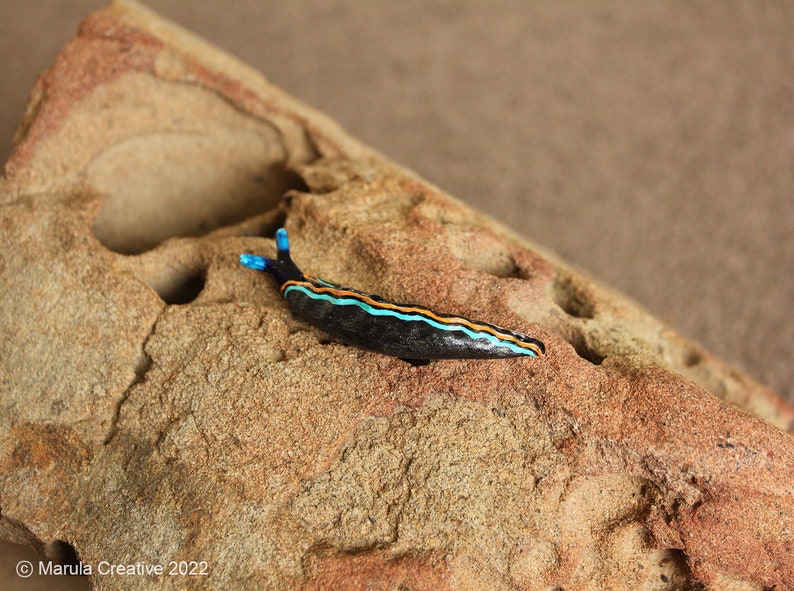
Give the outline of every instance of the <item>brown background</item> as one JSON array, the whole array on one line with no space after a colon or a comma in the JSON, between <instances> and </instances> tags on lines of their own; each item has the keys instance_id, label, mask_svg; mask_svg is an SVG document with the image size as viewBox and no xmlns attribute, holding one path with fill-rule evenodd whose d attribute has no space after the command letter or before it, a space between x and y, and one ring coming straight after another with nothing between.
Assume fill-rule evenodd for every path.
<instances>
[{"instance_id":1,"label":"brown background","mask_svg":"<svg viewBox=\"0 0 794 591\"><path fill-rule=\"evenodd\" d=\"M791 398L794 241L794 3L639 3L629 0L606 5L588 2L376 1L151 0L147 5L249 62L285 89L336 118L355 135L455 195L559 253L588 272L634 297L677 329ZM82 15L105 4L98 0L28 2L0 0L0 156L4 161L34 79L71 37Z\"/></svg>"},{"instance_id":2,"label":"brown background","mask_svg":"<svg viewBox=\"0 0 794 591\"><path fill-rule=\"evenodd\" d=\"M147 5L252 64L280 86L336 118L355 135L449 191L638 300L659 317L792 399L792 324L794 245L794 3L639 3L631 0L601 4L587 2L377 1L150 0ZM72 35L82 15L105 4L98 0L0 1L0 156L4 161L34 79ZM47 588L51 582L31 580L27 587L12 574L18 555L5 554L10 580L24 588Z\"/></svg>"}]
</instances>

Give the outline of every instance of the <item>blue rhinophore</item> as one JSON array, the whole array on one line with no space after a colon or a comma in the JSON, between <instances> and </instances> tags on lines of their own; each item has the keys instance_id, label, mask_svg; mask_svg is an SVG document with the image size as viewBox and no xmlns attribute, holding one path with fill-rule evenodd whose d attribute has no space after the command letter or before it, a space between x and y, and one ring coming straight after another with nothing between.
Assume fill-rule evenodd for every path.
<instances>
[{"instance_id":1,"label":"blue rhinophore","mask_svg":"<svg viewBox=\"0 0 794 591\"><path fill-rule=\"evenodd\" d=\"M277 249L280 253L284 253L289 254L289 241L287 232L284 228L280 228L276 233L275 237Z\"/></svg>"},{"instance_id":2,"label":"blue rhinophore","mask_svg":"<svg viewBox=\"0 0 794 591\"><path fill-rule=\"evenodd\" d=\"M240 254L240 263L244 266L256 270L261 271L265 271L269 268L268 265L268 259L259 256L248 254Z\"/></svg>"}]
</instances>

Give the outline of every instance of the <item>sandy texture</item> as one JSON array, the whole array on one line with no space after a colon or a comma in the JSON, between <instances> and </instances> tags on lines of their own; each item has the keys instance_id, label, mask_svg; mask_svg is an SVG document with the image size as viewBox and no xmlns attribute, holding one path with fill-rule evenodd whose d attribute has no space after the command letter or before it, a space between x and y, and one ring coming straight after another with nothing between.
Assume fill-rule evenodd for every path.
<instances>
[{"instance_id":1,"label":"sandy texture","mask_svg":"<svg viewBox=\"0 0 794 591\"><path fill-rule=\"evenodd\" d=\"M0 454L3 536L14 541L69 542L85 564L206 560L210 575L190 581L205 588L340 589L626 589L753 588L794 585L794 442L788 433L794 410L773 393L682 338L633 304L377 154L234 60L135 5L121 4L92 16L37 84L2 186L1 329L9 336L0 349L3 406ZM349 348L294 320L270 281L237 265L239 252L273 255L272 234L282 224L291 232L294 258L307 271L338 283L507 326L542 338L549 352L545 358L417 364ZM180 577L95 577L96 589L183 587Z\"/></svg>"}]
</instances>

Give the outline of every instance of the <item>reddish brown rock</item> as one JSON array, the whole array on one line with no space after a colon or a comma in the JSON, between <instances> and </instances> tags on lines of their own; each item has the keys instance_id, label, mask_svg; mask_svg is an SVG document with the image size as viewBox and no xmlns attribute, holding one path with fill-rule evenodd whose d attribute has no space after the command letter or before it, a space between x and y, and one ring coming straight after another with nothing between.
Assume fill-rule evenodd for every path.
<instances>
[{"instance_id":1,"label":"reddish brown rock","mask_svg":"<svg viewBox=\"0 0 794 591\"><path fill-rule=\"evenodd\" d=\"M206 561L209 576L190 581L209 588L330 589L691 589L701 582L714 588L794 587L794 441L787 433L794 411L771 392L677 335L639 308L373 152L236 61L134 4L119 3L90 17L36 87L0 190L2 308L0 479L3 536L12 541L69 542L85 565ZM295 320L269 280L238 266L241 251L273 255L272 234L283 223L291 233L294 259L309 273L397 300L416 302L527 332L544 340L548 353L540 359L412 363L350 348ZM184 587L184 578L163 576L113 577L93 574L96 589Z\"/></svg>"}]
</instances>

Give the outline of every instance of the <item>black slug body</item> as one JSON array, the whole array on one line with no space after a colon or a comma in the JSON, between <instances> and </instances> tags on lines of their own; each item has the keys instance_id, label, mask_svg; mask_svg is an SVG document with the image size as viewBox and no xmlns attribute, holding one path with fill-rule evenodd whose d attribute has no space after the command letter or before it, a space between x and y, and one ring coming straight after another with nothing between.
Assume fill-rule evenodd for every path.
<instances>
[{"instance_id":1,"label":"black slug body","mask_svg":"<svg viewBox=\"0 0 794 591\"><path fill-rule=\"evenodd\" d=\"M379 297L347 288L343 288L303 274L290 258L288 236L283 228L276 233L278 256L276 260L245 254L240 257L241 265L272 274L295 316L348 344L372 351L407 359L499 358L523 356L540 356L546 352L542 342L531 337L486 323L470 320L457 316L439 313L418 305L394 303Z\"/></svg>"}]
</instances>

